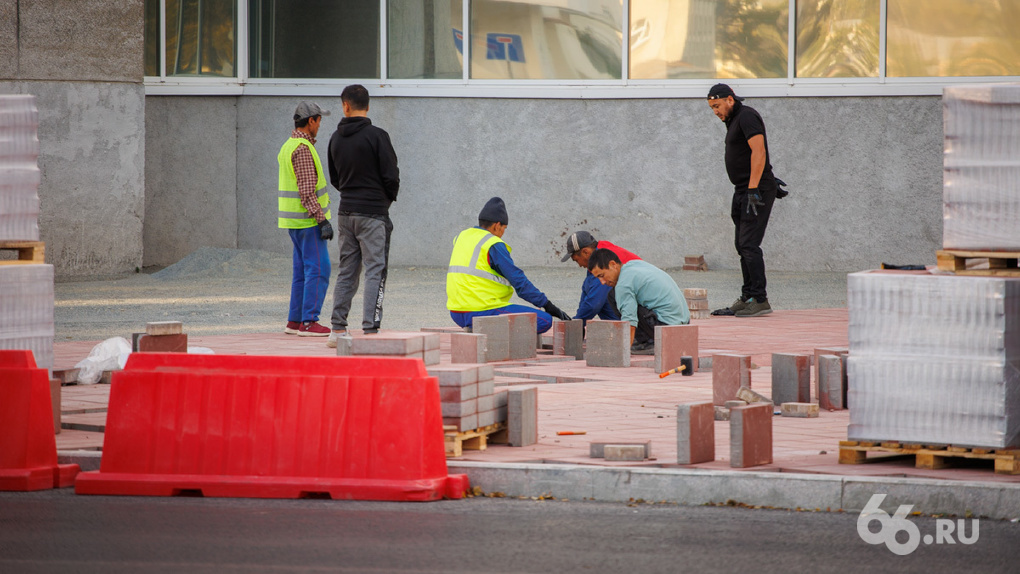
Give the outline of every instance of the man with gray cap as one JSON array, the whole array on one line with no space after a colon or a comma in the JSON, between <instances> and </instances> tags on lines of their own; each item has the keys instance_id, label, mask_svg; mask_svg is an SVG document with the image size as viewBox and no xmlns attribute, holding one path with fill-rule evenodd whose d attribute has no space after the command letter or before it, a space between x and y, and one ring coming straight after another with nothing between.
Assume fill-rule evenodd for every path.
<instances>
[{"instance_id":1,"label":"man with gray cap","mask_svg":"<svg viewBox=\"0 0 1020 574\"><path fill-rule=\"evenodd\" d=\"M773 312L767 298L765 266L761 245L775 199L786 194L780 191L770 163L768 144L764 123L758 111L741 103L744 98L737 96L727 84L716 84L709 91L707 100L714 113L726 125L725 148L725 164L729 179L735 188L731 203L731 219L735 226L735 246L740 258L743 281L741 296L727 309L721 309L712 313L750 317L760 316Z\"/></svg>"},{"instance_id":2,"label":"man with gray cap","mask_svg":"<svg viewBox=\"0 0 1020 574\"><path fill-rule=\"evenodd\" d=\"M623 264L641 258L631 252L604 240L598 241L587 231L577 231L569 236L566 243L567 254L562 257L561 262L571 259L580 267L586 270L586 277L582 285L582 293L577 313L574 318L586 321L592 319L596 316L604 320L620 320L620 315L616 305L612 286L604 285L587 270L590 256L596 249L605 248L610 250L617 254Z\"/></svg>"},{"instance_id":3,"label":"man with gray cap","mask_svg":"<svg viewBox=\"0 0 1020 574\"><path fill-rule=\"evenodd\" d=\"M293 270L289 314L284 333L302 336L329 336L330 330L317 322L328 287L330 268L330 261L326 242L334 237L330 221L329 198L320 159L314 147L322 116L330 114L314 103L301 101L293 114L294 128L290 137L283 145L278 154L279 173L278 194L278 228L287 229L293 244Z\"/></svg>"},{"instance_id":4,"label":"man with gray cap","mask_svg":"<svg viewBox=\"0 0 1020 574\"><path fill-rule=\"evenodd\" d=\"M502 239L508 225L508 215L503 199L494 196L487 202L478 215L478 226L461 231L454 241L447 277L447 306L457 326L470 328L474 317L518 313L535 313L537 317L537 333L543 333L551 327L553 317L568 321L570 317L553 304L544 293L537 289L520 269L514 263L510 255L511 249ZM514 292L521 298L544 311L520 305L508 304Z\"/></svg>"},{"instance_id":5,"label":"man with gray cap","mask_svg":"<svg viewBox=\"0 0 1020 574\"><path fill-rule=\"evenodd\" d=\"M329 143L328 166L330 181L340 192L337 225L339 252L338 272L334 292L334 306L332 316L332 330L327 346L336 347L338 337L346 335L351 304L358 287L362 266L365 271L365 288L362 327L365 334L377 333L381 325L382 309L388 266L388 254L393 226L388 214L389 207L397 198L400 181L396 155L387 132L373 125L367 116L369 109L369 93L362 85L348 85L341 93L344 115Z\"/></svg>"}]
</instances>

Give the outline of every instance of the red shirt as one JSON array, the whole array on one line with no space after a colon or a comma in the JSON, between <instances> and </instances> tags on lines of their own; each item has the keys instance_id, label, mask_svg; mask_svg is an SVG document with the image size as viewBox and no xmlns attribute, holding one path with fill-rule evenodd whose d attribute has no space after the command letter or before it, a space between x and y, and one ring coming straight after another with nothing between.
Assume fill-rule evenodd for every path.
<instances>
[{"instance_id":1,"label":"red shirt","mask_svg":"<svg viewBox=\"0 0 1020 574\"><path fill-rule=\"evenodd\" d=\"M600 240L596 242L596 248L603 248L608 249L617 255L621 262L621 266L632 260L640 260L641 258L635 254L629 251L604 240Z\"/></svg>"}]
</instances>

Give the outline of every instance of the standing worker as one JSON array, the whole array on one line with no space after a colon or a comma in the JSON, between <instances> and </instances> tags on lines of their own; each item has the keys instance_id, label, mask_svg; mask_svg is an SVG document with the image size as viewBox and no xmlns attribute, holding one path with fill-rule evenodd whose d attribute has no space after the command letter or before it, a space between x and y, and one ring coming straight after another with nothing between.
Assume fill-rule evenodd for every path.
<instances>
[{"instance_id":1,"label":"standing worker","mask_svg":"<svg viewBox=\"0 0 1020 574\"><path fill-rule=\"evenodd\" d=\"M508 215L503 199L494 196L487 202L478 215L478 226L461 231L455 240L447 275L447 306L455 323L461 327L472 327L473 317L518 313L535 313L537 317L537 333L543 333L551 327L553 316L562 320L571 320L568 316L549 300L547 296L535 287L522 271L514 263L510 255L510 248L502 239L508 225ZM508 303L515 291L520 298L545 311Z\"/></svg>"},{"instance_id":2,"label":"standing worker","mask_svg":"<svg viewBox=\"0 0 1020 574\"><path fill-rule=\"evenodd\" d=\"M619 311L616 307L613 287L603 284L587 270L590 256L596 249L603 248L613 251L619 258L623 264L641 258L629 251L604 240L599 242L588 231L577 231L570 235L566 243L567 254L562 258L561 262L571 259L580 267L586 270L586 277L582 285L582 293L577 312L574 318L587 321L592 319L596 316L604 320L620 320Z\"/></svg>"},{"instance_id":3,"label":"standing worker","mask_svg":"<svg viewBox=\"0 0 1020 574\"><path fill-rule=\"evenodd\" d=\"M771 167L765 126L759 113L751 107L741 104L744 98L737 96L727 84L716 84L709 91L707 100L714 113L728 127L725 139L725 164L728 176L735 189L731 204L731 218L735 226L735 246L740 258L743 281L741 296L727 309L712 314L732 314L742 318L760 316L773 312L767 298L765 266L761 245L777 193L778 186Z\"/></svg>"},{"instance_id":4,"label":"standing worker","mask_svg":"<svg viewBox=\"0 0 1020 574\"><path fill-rule=\"evenodd\" d=\"M287 229L294 247L292 285L288 320L284 333L302 336L329 336L330 330L317 322L328 287L330 268L327 242L335 236L330 221L329 198L319 157L314 147L323 116L331 114L315 104L301 101L293 114L294 128L289 139L284 143L278 155L279 170L278 217L278 228Z\"/></svg>"},{"instance_id":5,"label":"standing worker","mask_svg":"<svg viewBox=\"0 0 1020 574\"><path fill-rule=\"evenodd\" d=\"M334 292L334 306L332 316L332 329L327 346L336 347L338 337L347 335L348 317L353 297L358 288L362 265L365 270L365 288L362 327L365 334L377 333L381 324L392 224L388 214L389 207L397 198L400 181L396 155L387 132L373 125L367 114L369 110L369 93L362 85L348 85L341 94L344 115L329 143L328 167L331 184L341 192L337 223L339 250L338 272Z\"/></svg>"}]
</instances>

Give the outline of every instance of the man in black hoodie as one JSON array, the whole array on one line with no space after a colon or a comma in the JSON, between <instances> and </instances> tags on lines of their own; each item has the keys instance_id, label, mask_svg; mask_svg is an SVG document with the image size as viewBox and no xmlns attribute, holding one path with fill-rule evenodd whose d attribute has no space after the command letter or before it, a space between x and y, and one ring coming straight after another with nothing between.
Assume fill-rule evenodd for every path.
<instances>
[{"instance_id":1,"label":"man in black hoodie","mask_svg":"<svg viewBox=\"0 0 1020 574\"><path fill-rule=\"evenodd\" d=\"M336 347L338 337L347 335L348 317L353 297L357 291L362 265L365 269L365 290L362 327L365 333L376 333L380 329L392 224L388 214L390 204L398 198L399 174L396 155L386 131L373 125L367 115L369 108L369 93L362 85L349 85L342 91L341 98L345 117L340 122L329 143L328 156L328 169L331 184L341 192L336 222L339 251L338 272L334 292L334 307L331 320L332 330L327 346Z\"/></svg>"}]
</instances>

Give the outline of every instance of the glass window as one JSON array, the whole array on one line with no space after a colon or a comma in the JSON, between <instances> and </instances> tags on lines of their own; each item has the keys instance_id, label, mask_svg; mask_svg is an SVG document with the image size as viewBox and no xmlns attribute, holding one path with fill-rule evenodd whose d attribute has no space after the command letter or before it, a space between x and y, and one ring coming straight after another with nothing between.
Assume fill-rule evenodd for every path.
<instances>
[{"instance_id":1,"label":"glass window","mask_svg":"<svg viewBox=\"0 0 1020 574\"><path fill-rule=\"evenodd\" d=\"M388 77L399 79L459 79L463 77L462 30L462 0L390 0L387 6Z\"/></svg>"},{"instance_id":2,"label":"glass window","mask_svg":"<svg viewBox=\"0 0 1020 574\"><path fill-rule=\"evenodd\" d=\"M166 0L166 75L171 76L213 76L232 77L236 75L235 58L235 12L233 0Z\"/></svg>"},{"instance_id":3,"label":"glass window","mask_svg":"<svg viewBox=\"0 0 1020 574\"><path fill-rule=\"evenodd\" d=\"M880 0L798 0L796 16L796 77L826 78L835 77L877 77L879 72L879 40Z\"/></svg>"},{"instance_id":4,"label":"glass window","mask_svg":"<svg viewBox=\"0 0 1020 574\"><path fill-rule=\"evenodd\" d=\"M619 79L622 75L622 0L527 0L513 1L491 0L472 0L470 4L471 30L471 57L470 76L475 79Z\"/></svg>"},{"instance_id":5,"label":"glass window","mask_svg":"<svg viewBox=\"0 0 1020 574\"><path fill-rule=\"evenodd\" d=\"M362 0L249 0L250 35L249 39L250 77L257 78L378 78L380 74L380 14L379 3Z\"/></svg>"},{"instance_id":6,"label":"glass window","mask_svg":"<svg viewBox=\"0 0 1020 574\"><path fill-rule=\"evenodd\" d=\"M632 0L630 7L630 77L634 79L738 78L787 78L789 0Z\"/></svg>"},{"instance_id":7,"label":"glass window","mask_svg":"<svg viewBox=\"0 0 1020 574\"><path fill-rule=\"evenodd\" d=\"M144 0L144 75L149 76L160 76L159 44L160 42L159 31L160 22L159 7L160 5L159 0Z\"/></svg>"},{"instance_id":8,"label":"glass window","mask_svg":"<svg viewBox=\"0 0 1020 574\"><path fill-rule=\"evenodd\" d=\"M990 76L1020 75L1020 2L997 0L887 0L887 77L915 77Z\"/></svg>"}]
</instances>

